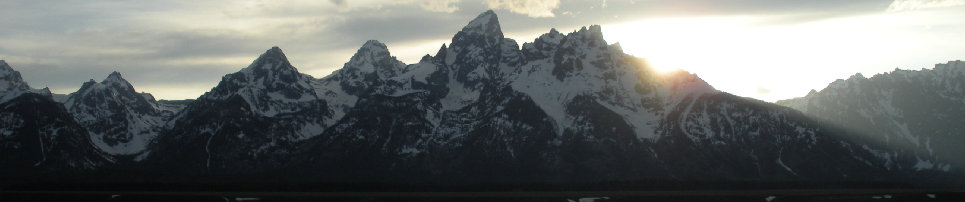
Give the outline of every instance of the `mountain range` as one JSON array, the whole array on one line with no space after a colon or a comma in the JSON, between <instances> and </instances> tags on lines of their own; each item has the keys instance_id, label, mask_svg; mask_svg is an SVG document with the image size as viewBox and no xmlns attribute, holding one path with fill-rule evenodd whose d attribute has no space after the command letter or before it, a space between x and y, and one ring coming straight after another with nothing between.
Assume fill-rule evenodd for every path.
<instances>
[{"instance_id":1,"label":"mountain range","mask_svg":"<svg viewBox=\"0 0 965 202\"><path fill-rule=\"evenodd\" d=\"M320 79L298 72L279 47L272 47L240 71L225 75L217 86L194 100L158 101L148 93L140 93L116 71L100 82L86 81L78 91L60 98L46 89L31 89L7 63L0 61L0 135L3 183L81 181L160 181L195 182L210 180L238 182L283 182L433 184L525 183L676 182L797 182L827 184L881 182L927 186L961 186L963 163L955 146L963 142L965 100L963 81L965 64L957 60L930 70L913 71L901 70L868 78L857 75L800 98L770 103L721 92L693 74L682 71L658 74L642 59L624 53L620 45L605 42L600 26L594 25L565 34L553 29L532 41L521 44L504 37L496 14L488 10L471 21L433 55L426 55L416 64L406 64L393 57L386 45L374 40L365 42L342 68Z\"/></svg>"},{"instance_id":2,"label":"mountain range","mask_svg":"<svg viewBox=\"0 0 965 202\"><path fill-rule=\"evenodd\" d=\"M859 73L845 80L840 79L831 83L828 87L820 91L812 91L803 97L779 101L775 104L787 106L803 112L809 116L844 126L853 134L869 141L876 141L897 151L882 155L891 155L903 169L948 171L954 168L961 169L965 163L965 159L958 156L963 150L959 148L965 141L962 131L965 131L965 72L965 63L959 60L937 65L932 69L910 70L895 69L894 71L875 75L868 79Z\"/></svg>"}]
</instances>

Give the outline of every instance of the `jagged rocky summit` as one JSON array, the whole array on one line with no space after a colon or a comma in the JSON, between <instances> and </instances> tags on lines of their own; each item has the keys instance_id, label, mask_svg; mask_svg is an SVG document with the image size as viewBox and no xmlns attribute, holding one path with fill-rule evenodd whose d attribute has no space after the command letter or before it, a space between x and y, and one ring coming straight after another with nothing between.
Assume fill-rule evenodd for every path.
<instances>
[{"instance_id":1,"label":"jagged rocky summit","mask_svg":"<svg viewBox=\"0 0 965 202\"><path fill-rule=\"evenodd\" d=\"M139 93L135 91L132 85L117 72L113 72L105 79L99 83L92 80L84 83L77 92L69 94L64 105L74 118L78 124L87 129L93 143L101 150L113 155L133 155L140 154L146 150L148 144L160 132L164 119L158 105L153 96L147 93Z\"/></svg>"}]
</instances>

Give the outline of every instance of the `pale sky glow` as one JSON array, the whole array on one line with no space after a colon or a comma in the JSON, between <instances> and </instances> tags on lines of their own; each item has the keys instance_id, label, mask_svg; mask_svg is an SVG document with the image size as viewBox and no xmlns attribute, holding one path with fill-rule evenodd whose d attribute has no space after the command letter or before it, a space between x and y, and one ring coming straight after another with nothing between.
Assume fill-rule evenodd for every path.
<instances>
[{"instance_id":1,"label":"pale sky glow","mask_svg":"<svg viewBox=\"0 0 965 202\"><path fill-rule=\"evenodd\" d=\"M899 68L904 69L930 68L936 63L965 58L965 46L954 44L965 44L965 37L948 35L962 31L949 25L965 26L961 21L965 17L958 9L945 11L880 13L793 24L768 24L768 19L778 18L773 16L732 16L688 18L654 19L603 26L607 42L619 42L627 53L644 58L659 69L681 69L695 73L719 89L733 94L771 101L802 96L812 89L820 90L836 79L842 79L859 72L867 77ZM952 28L945 32L937 27ZM945 14L936 14L932 12L949 12Z\"/></svg>"},{"instance_id":2,"label":"pale sky glow","mask_svg":"<svg viewBox=\"0 0 965 202\"><path fill-rule=\"evenodd\" d=\"M812 89L821 89L831 82L858 73L870 76L897 68L906 69L932 68L935 63L965 59L965 0L868 0L834 1L751 0L736 2L709 0L642 0L620 1L584 0L490 0L478 1L456 0L351 1L345 0L213 1L169 0L128 2L55 0L51 1L11 0L0 2L0 57L21 73L26 81L34 88L50 87L55 93L71 93L89 79L102 80L112 71L118 70L140 91L152 93L159 99L193 99L216 85L223 75L239 71L271 46L279 46L301 72L320 78L340 68L366 40L374 39L386 43L391 53L406 63L414 63L427 54L432 55L472 18L488 9L494 9L499 16L504 35L515 40L521 45L554 28L565 34L592 24L601 24L608 43L619 42L627 53L640 57L661 69L682 69L696 74L718 89L738 95L769 101L802 96Z\"/></svg>"}]
</instances>

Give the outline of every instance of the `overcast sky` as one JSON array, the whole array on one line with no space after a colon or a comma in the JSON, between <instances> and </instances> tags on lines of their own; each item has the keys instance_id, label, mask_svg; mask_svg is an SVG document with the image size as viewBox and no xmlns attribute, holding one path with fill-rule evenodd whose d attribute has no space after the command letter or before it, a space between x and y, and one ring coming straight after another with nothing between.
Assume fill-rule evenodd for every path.
<instances>
[{"instance_id":1,"label":"overcast sky","mask_svg":"<svg viewBox=\"0 0 965 202\"><path fill-rule=\"evenodd\" d=\"M619 42L627 53L647 59L659 68L677 68L696 73L718 89L739 95L770 101L806 95L809 89L821 89L834 80L859 73L869 76L898 68L911 69L931 68L935 64L965 57L965 0L730 0L630 0L626 1L586 0L567 1L553 0L398 0L394 1L350 0L313 1L309 0L269 0L261 1L193 0L99 1L77 0L0 0L0 59L6 60L34 88L50 87L55 93L71 93L89 79L102 80L112 71L120 71L138 90L151 93L160 99L178 99L195 98L214 87L222 76L245 67L260 54L272 46L280 46L294 65L302 72L320 78L341 67L366 40L375 39L387 44L391 53L407 63L415 63L423 55L433 53L471 19L488 9L496 10L505 35L523 44L554 27L565 33L593 24L601 24L608 43Z\"/></svg>"}]
</instances>

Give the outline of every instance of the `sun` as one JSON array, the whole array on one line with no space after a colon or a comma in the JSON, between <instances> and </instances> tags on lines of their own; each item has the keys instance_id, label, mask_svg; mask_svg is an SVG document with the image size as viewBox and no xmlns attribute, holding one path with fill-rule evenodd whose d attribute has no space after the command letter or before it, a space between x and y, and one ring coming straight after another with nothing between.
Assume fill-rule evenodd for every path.
<instances>
[{"instance_id":1,"label":"sun","mask_svg":"<svg viewBox=\"0 0 965 202\"><path fill-rule=\"evenodd\" d=\"M655 72L660 74L664 74L670 72L680 71L681 69L677 67L672 63L663 61L658 58L652 58L642 57L644 58L640 58L647 64L647 66Z\"/></svg>"},{"instance_id":2,"label":"sun","mask_svg":"<svg viewBox=\"0 0 965 202\"><path fill-rule=\"evenodd\" d=\"M658 74L665 74L671 72L679 71L680 69L675 67L673 64L661 63L660 60L651 59L651 58L642 57L631 55L635 58L637 67L648 70L654 72Z\"/></svg>"},{"instance_id":3,"label":"sun","mask_svg":"<svg viewBox=\"0 0 965 202\"><path fill-rule=\"evenodd\" d=\"M726 53L711 54L706 51L713 46L720 46L719 41L708 40L705 36L709 33L721 38L726 38L733 34L732 27L728 26L743 21L743 18L731 18L708 17L704 18L688 18L656 19L633 21L602 26L604 30L604 37L609 41L620 43L626 53L644 59L649 66L656 72L661 73L671 72L679 70L691 70L695 67L705 67L718 56L725 55Z\"/></svg>"}]
</instances>

